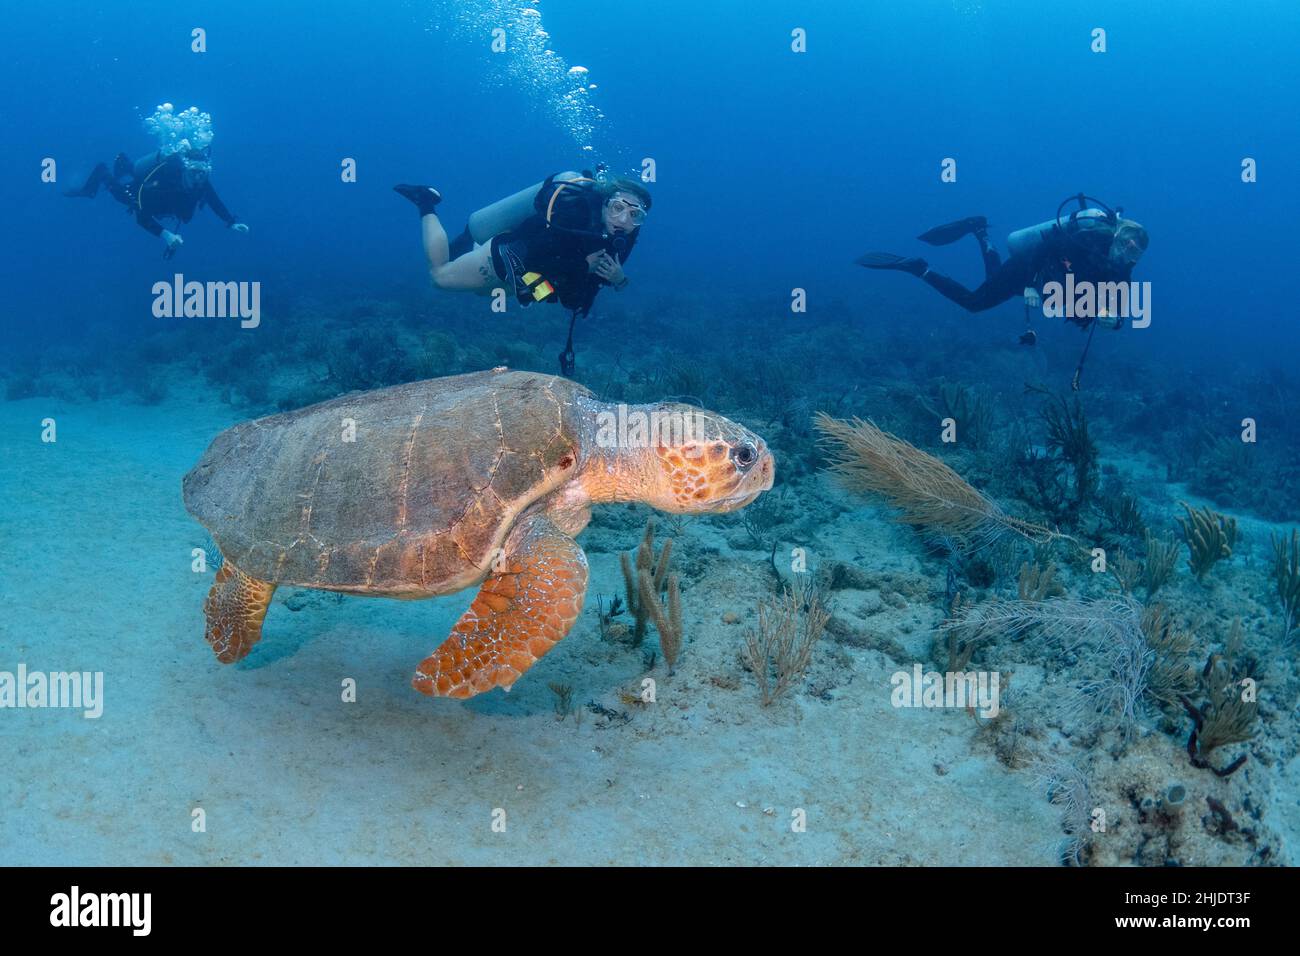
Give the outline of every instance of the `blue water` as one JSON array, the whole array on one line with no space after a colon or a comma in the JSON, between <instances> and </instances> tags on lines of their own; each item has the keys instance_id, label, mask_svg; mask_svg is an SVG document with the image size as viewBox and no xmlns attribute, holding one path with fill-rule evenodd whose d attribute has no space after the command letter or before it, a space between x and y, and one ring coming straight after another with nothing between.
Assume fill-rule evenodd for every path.
<instances>
[{"instance_id":1,"label":"blue water","mask_svg":"<svg viewBox=\"0 0 1300 956\"><path fill-rule=\"evenodd\" d=\"M179 506L180 477L221 427L352 390L505 364L553 374L568 316L553 306L489 313L486 301L432 289L410 205L390 191L395 182L433 183L443 194L440 216L453 237L473 210L562 168L637 176L653 160L652 209L627 268L628 291L603 290L578 332L578 379L606 398L648 400L651 381L768 433L787 493L775 522L785 542L809 536L844 560L870 562L871 547L844 538L827 545L829 515L860 507L820 474L810 412L872 418L942 458L1012 510L1037 519L1007 459L945 448L910 396L936 401L942 382L966 385L991 397L999 437L1025 424L1029 446L1045 448L1034 383L1065 396L1088 336L1058 320L1037 318L1038 346L1016 346L1026 321L1019 298L970 316L909 276L867 272L852 261L868 249L927 256L932 266L974 287L981 266L972 240L933 250L912 238L937 223L986 214L999 249L1010 231L1051 218L1063 199L1084 190L1144 224L1151 241L1132 278L1151 283L1151 327L1096 333L1079 393L1101 452L1098 494L1067 530L1092 541L1106 485L1136 495L1151 529L1176 534L1183 498L1238 517L1244 540L1203 586L1182 569L1164 600L1199 629L1197 666L1242 616L1254 658L1271 661L1265 724L1248 767L1218 798L1279 806L1273 848L1199 859L1224 864L1283 857L1296 802L1294 637L1284 635L1270 543L1300 519L1300 429L1295 425L1300 337L1293 314L1300 142L1300 7L1280 0L1231 5L951 0L614 4L567 0L540 3L444 0L198 4L144 0L129 5L77 3L7 9L0 59L4 138L0 167L7 226L0 235L0 406L8 399L0 477L11 503L0 519L0 553L25 569L0 587L26 614L0 634L0 669L73 647L95 608L67 580L75 549L108 550L113 528L94 522L100 540L68 542L77 510L104 498L134 536L165 508L180 552L205 542ZM174 260L105 193L92 201L61 196L96 164L155 147L141 122L163 102L210 112L214 129L212 185L249 234L233 234L207 209L179 228L186 243ZM178 271L193 279L261 282L262 326L246 331L229 319L157 319L151 288ZM90 459L44 480L28 445L46 413L111 457L117 419L130 449L169 446L154 462ZM191 680L206 681L215 667L199 639L201 588L162 588L151 597L179 613L174 646ZM39 862L45 846L74 847L77 823L37 839L13 816L7 862ZM1146 724L1173 767L1191 726L1173 709ZM944 562L901 532L891 544L942 594ZM438 331L450 355L438 364L415 364L412 350ZM44 619L40 582L58 583L63 610ZM1072 598L1102 593L1084 569L1068 581ZM1245 418L1256 420L1260 438L1234 458ZM140 859L194 862L222 856L158 851ZM339 373L339 354L355 354L372 343L356 374ZM128 835L109 831L87 859L97 862ZM391 691L401 697L406 655L395 649ZM131 574L149 577L149 550L131 552ZM684 859L707 860L716 848L702 835ZM853 519L878 530L889 513L867 509ZM1274 753L1276 774L1264 782L1259 747ZM549 721L546 679L537 678L536 706ZM635 548L640 521L608 547ZM272 847L269 861L319 859ZM191 52L193 28L206 30L206 52ZM506 29L507 51L491 50L493 28ZM793 29L806 30L806 53L791 50ZM956 181L941 181L941 162L956 159ZM792 290L805 290L807 311L791 311ZM339 177L346 158L356 160L357 182ZM227 854L246 861L255 833ZM1258 181L1242 182L1244 159L1255 160ZM1090 50L1097 27L1106 30L1106 52ZM45 159L56 161L57 181L41 181ZM763 547L734 560L762 567ZM1096 862L1134 862L1121 850Z\"/></svg>"},{"instance_id":2,"label":"blue water","mask_svg":"<svg viewBox=\"0 0 1300 956\"><path fill-rule=\"evenodd\" d=\"M544 23L558 54L589 69L602 119L584 144L554 121L546 90L509 82L508 56L489 52L491 9L458 27L447 13L491 4L383 3L360 14L350 5L291 3L271 17L252 4L142 3L129 14L88 4L8 14L3 69L6 88L21 91L39 71L40 90L8 98L2 173L12 222L3 263L9 319L39 316L43 327L64 335L101 321L123 334L147 330L150 317L130 307L159 268L143 237L108 200L89 209L32 186L40 158L53 156L64 176L123 150L134 157L150 148L138 121L162 100L201 105L216 121L214 185L254 229L247 242L228 241L212 218L200 216L188 231L212 274L249 274L291 289L328 280L342 288L385 288L409 279L420 263L409 234L409 213L387 191L392 182L428 178L442 187L455 218L554 169L581 164L581 144L622 173L646 155L658 161L657 212L638 249L638 276L646 288L723 288L761 296L798 285L861 299L867 280L847 263L867 246L904 241L932 223L983 212L998 235L1050 217L1061 198L1080 189L1126 208L1154 237L1139 277L1157 283L1161 316L1145 347L1182 358L1209 348L1272 363L1293 343L1283 319L1298 187L1284 169L1299 134L1285 118L1297 86L1297 13L1284 2L1176 13L1121 3L938 3L826 4L805 8L765 2L670 6L656 17L580 1L547 4ZM337 164L351 154L359 161L359 182L342 186ZM208 30L208 53L189 52L188 31L197 24ZM1259 182L1242 185L1238 166L1247 155L1260 161ZM960 165L957 183L940 183L938 163L951 155ZM791 54L789 30L807 28L808 54ZM1107 28L1108 52L1091 54L1089 30ZM977 260L953 256L969 278Z\"/></svg>"}]
</instances>

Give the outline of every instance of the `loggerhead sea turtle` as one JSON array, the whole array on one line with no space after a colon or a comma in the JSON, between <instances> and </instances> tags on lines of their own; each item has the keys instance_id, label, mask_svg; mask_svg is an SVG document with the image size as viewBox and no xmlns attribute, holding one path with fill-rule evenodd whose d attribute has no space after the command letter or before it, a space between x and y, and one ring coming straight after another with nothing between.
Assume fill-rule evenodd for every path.
<instances>
[{"instance_id":1,"label":"loggerhead sea turtle","mask_svg":"<svg viewBox=\"0 0 1300 956\"><path fill-rule=\"evenodd\" d=\"M419 665L412 684L424 694L462 698L512 684L571 629L583 605L588 575L585 555L573 538L589 523L592 503L639 501L675 513L725 512L741 508L772 487L775 463L762 439L725 418L687 405L616 406L597 401L588 390L562 377L497 369L344 396L306 408L239 424L219 434L182 483L186 508L213 536L224 559L205 603L206 639L224 664L242 659L258 640L272 593L280 585L398 598L420 598L449 594L480 583L481 589L444 643Z\"/></svg>"}]
</instances>

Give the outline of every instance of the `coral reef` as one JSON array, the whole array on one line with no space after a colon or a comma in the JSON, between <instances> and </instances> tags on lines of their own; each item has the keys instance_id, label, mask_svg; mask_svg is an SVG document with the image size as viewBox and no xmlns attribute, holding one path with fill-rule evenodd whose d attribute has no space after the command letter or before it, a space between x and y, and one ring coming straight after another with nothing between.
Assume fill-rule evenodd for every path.
<instances>
[{"instance_id":1,"label":"coral reef","mask_svg":"<svg viewBox=\"0 0 1300 956\"><path fill-rule=\"evenodd\" d=\"M1090 435L1088 420L1076 395L1072 404L1040 387L1031 387L1030 391L1049 395L1040 412L1046 429L1045 445L1048 453L1046 461L1051 479L1053 501L1040 500L1067 522L1075 522L1096 491L1099 479L1098 450Z\"/></svg>"},{"instance_id":2,"label":"coral reef","mask_svg":"<svg viewBox=\"0 0 1300 956\"><path fill-rule=\"evenodd\" d=\"M958 444L974 449L986 449L992 440L994 424L993 404L985 393L961 384L944 381L939 386L939 404L937 408L918 396L918 401L935 422L951 419L955 424L955 437Z\"/></svg>"},{"instance_id":3,"label":"coral reef","mask_svg":"<svg viewBox=\"0 0 1300 956\"><path fill-rule=\"evenodd\" d=\"M665 587L674 539L670 538L665 541L657 557L654 550L655 539L653 519L649 519L646 524L642 539L636 553L635 564L628 554L620 553L620 564L624 581L627 606L633 615L635 621L632 636L632 646L640 646L644 637L648 620L658 602L658 596ZM643 600L646 594L655 597L654 601ZM648 587L643 583L643 579L649 582Z\"/></svg>"},{"instance_id":4,"label":"coral reef","mask_svg":"<svg viewBox=\"0 0 1300 956\"><path fill-rule=\"evenodd\" d=\"M1066 593L1056 576L1056 565L1050 561L1045 565L1026 562L1021 563L1018 581L1018 589L1019 599L1023 602L1038 602L1050 597L1059 597Z\"/></svg>"},{"instance_id":5,"label":"coral reef","mask_svg":"<svg viewBox=\"0 0 1300 956\"><path fill-rule=\"evenodd\" d=\"M1140 582L1143 570L1143 563L1129 558L1121 551L1115 554L1107 564L1107 572L1113 577L1125 596L1131 595L1135 586Z\"/></svg>"},{"instance_id":6,"label":"coral reef","mask_svg":"<svg viewBox=\"0 0 1300 956\"><path fill-rule=\"evenodd\" d=\"M1140 640L1140 610L1132 601L1110 599L1082 600L1065 598L1039 601L1025 601L994 598L987 601L962 606L949 618L939 624L940 631L956 630L964 641L992 641L1004 637L1017 639L1033 631L1044 645L1067 650L1085 642L1099 647L1112 646L1136 634Z\"/></svg>"},{"instance_id":7,"label":"coral reef","mask_svg":"<svg viewBox=\"0 0 1300 956\"><path fill-rule=\"evenodd\" d=\"M1217 562L1231 557L1237 537L1237 523L1235 518L1214 511L1209 508L1195 509L1185 502L1180 502L1187 513L1186 517L1178 519L1189 553L1188 565L1198 581L1203 581L1205 576Z\"/></svg>"},{"instance_id":8,"label":"coral reef","mask_svg":"<svg viewBox=\"0 0 1300 956\"><path fill-rule=\"evenodd\" d=\"M1300 431L1289 420L1295 393L1286 382L1183 383L1173 374L1153 389L1143 363L1096 363L1083 398L1022 389L1029 350L970 348L962 328L918 351L911 329L863 327L860 348L844 349L842 325L790 327L751 303L666 297L639 309L610 300L579 342L579 378L606 400L637 402L675 398L706 403L754 426L777 455L779 486L739 513L693 519L671 516L647 524L637 549L613 558L642 529L640 508L600 508L590 529L593 583L605 588L585 622L592 640L570 640L548 660L555 681L532 699L545 719L587 718L587 730L684 733L719 719L740 724L753 709L753 691L724 706L750 670L764 706L795 697L831 717L854 698L833 688L876 678L879 668L926 658L951 673L979 668L1016 678L1015 707L992 719L933 721L936 742L1018 767L1039 748L1061 765L1043 772L1048 796L1062 813L1063 863L1097 865L1269 862L1278 851L1260 814L1278 803L1273 774L1294 762L1293 706L1300 680L1294 654L1277 653L1300 625L1300 531L1273 536L1246 514L1294 520L1300 475ZM533 320L484 334L481 307L420 289L383 301L341 295L276 301L255 338L195 325L148 336L114 353L6 358L2 389L14 401L45 396L171 403L186 394L227 402L231 419L328 399L344 391L502 365L553 372L557 325ZM576 707L568 653L610 669L600 686L625 686L663 659L671 671L682 663L684 627L692 630L691 653L672 686L673 719L625 691ZM893 508L921 542L827 488L824 459L844 487ZM1246 623L1202 673L1213 629L1239 615ZM790 574L781 559L784 544L805 549L822 574ZM1063 541L1106 549L1108 575L1096 574ZM1173 526L1177 498L1195 496L1243 517L1239 544L1235 518L1188 505ZM1242 443L1234 428L1244 413L1258 416L1269 441ZM685 330L729 347L683 354L672 346ZM1241 696L1265 660L1269 692L1258 704ZM943 443L936 421L955 419L957 442ZM1109 829L1093 832L1091 814L1104 808ZM1223 572L1231 586L1197 587ZM718 639L734 627L744 647Z\"/></svg>"},{"instance_id":9,"label":"coral reef","mask_svg":"<svg viewBox=\"0 0 1300 956\"><path fill-rule=\"evenodd\" d=\"M1151 421L1160 420L1172 426L1147 436L1159 446L1169 482L1185 482L1189 491L1238 512L1249 511L1271 521L1293 520L1296 510L1293 489L1300 481L1300 433L1290 409L1296 402L1293 384L1252 376L1234 376L1232 387L1200 379L1196 388L1176 387L1160 397L1160 406L1153 418L1149 412L1134 430L1140 437ZM1267 429L1273 440L1257 442L1242 440L1240 417L1224 410L1237 407L1258 409L1259 427Z\"/></svg>"},{"instance_id":10,"label":"coral reef","mask_svg":"<svg viewBox=\"0 0 1300 956\"><path fill-rule=\"evenodd\" d=\"M767 493L740 512L740 520L749 536L751 544L757 549L766 552L774 551L777 542L777 529L790 511L788 499L789 490L788 486Z\"/></svg>"},{"instance_id":11,"label":"coral reef","mask_svg":"<svg viewBox=\"0 0 1300 956\"><path fill-rule=\"evenodd\" d=\"M966 671L976 651L982 642L990 636L987 632L966 635L957 627L948 627L937 630L936 650L942 649L943 655L935 653L935 660L945 660L944 673L957 673ZM946 620L950 621L958 617L962 607L963 597L960 592L953 596Z\"/></svg>"},{"instance_id":12,"label":"coral reef","mask_svg":"<svg viewBox=\"0 0 1300 956\"><path fill-rule=\"evenodd\" d=\"M1158 539L1148 531L1145 537L1146 557L1142 567L1141 582L1147 593L1148 598L1153 598L1159 590L1171 580L1176 565L1179 549L1176 539L1172 535Z\"/></svg>"},{"instance_id":13,"label":"coral reef","mask_svg":"<svg viewBox=\"0 0 1300 956\"><path fill-rule=\"evenodd\" d=\"M1152 697L1165 706L1176 707L1185 695L1189 694L1196 688L1197 670L1190 656L1194 641L1191 633L1179 627L1170 611L1162 605L1153 605L1143 610L1141 622L1141 629L1147 643L1155 655L1147 680L1147 688Z\"/></svg>"},{"instance_id":14,"label":"coral reef","mask_svg":"<svg viewBox=\"0 0 1300 956\"><path fill-rule=\"evenodd\" d=\"M597 611L599 632L602 642L614 642L628 637L632 632L626 625L614 619L622 615L625 609L622 598L616 595L612 597L607 607L603 595L597 595Z\"/></svg>"},{"instance_id":15,"label":"coral reef","mask_svg":"<svg viewBox=\"0 0 1300 956\"><path fill-rule=\"evenodd\" d=\"M819 412L815 422L831 461L831 469L852 490L879 494L900 511L899 521L956 539L964 550L975 550L1009 533L1014 533L1036 542L1048 541L1060 536L1049 529L1008 515L998 505L983 495L940 460L862 420L841 421Z\"/></svg>"},{"instance_id":16,"label":"coral reef","mask_svg":"<svg viewBox=\"0 0 1300 956\"><path fill-rule=\"evenodd\" d=\"M771 601L761 600L758 605L758 627L746 632L743 656L745 663L757 682L762 706L768 706L787 693L808 668L814 647L825 629L829 615L814 590L806 600L787 587L780 597Z\"/></svg>"},{"instance_id":17,"label":"coral reef","mask_svg":"<svg viewBox=\"0 0 1300 956\"><path fill-rule=\"evenodd\" d=\"M1063 864L1082 866L1093 837L1092 822L1096 802L1089 777L1081 767L1067 759L1051 759L1040 759L1033 764L1033 776L1052 804L1059 808L1061 826L1066 838L1058 848L1059 858Z\"/></svg>"},{"instance_id":18,"label":"coral reef","mask_svg":"<svg viewBox=\"0 0 1300 956\"><path fill-rule=\"evenodd\" d=\"M1115 535L1141 537L1146 534L1147 528L1136 497L1125 492L1119 492L1114 494L1104 494L1100 504L1103 519L1109 531Z\"/></svg>"},{"instance_id":19,"label":"coral reef","mask_svg":"<svg viewBox=\"0 0 1300 956\"><path fill-rule=\"evenodd\" d=\"M1253 681L1238 662L1242 641L1240 620L1235 620L1222 656L1211 655L1202 676L1203 689L1208 699L1198 708L1184 695L1182 701L1194 724L1187 746L1192 764L1198 768L1210 769L1219 776L1230 776L1248 759L1244 754L1222 769L1214 766L1208 761L1211 752L1222 746L1249 741L1255 736L1259 705L1254 695Z\"/></svg>"},{"instance_id":20,"label":"coral reef","mask_svg":"<svg viewBox=\"0 0 1300 956\"><path fill-rule=\"evenodd\" d=\"M640 575L639 580L640 593L638 607L647 609L654 622L659 637L660 647L671 674L675 671L675 667L682 645L683 630L680 592L676 573L667 576L666 592L667 608L663 606L658 596L655 583L649 575Z\"/></svg>"},{"instance_id":21,"label":"coral reef","mask_svg":"<svg viewBox=\"0 0 1300 956\"><path fill-rule=\"evenodd\" d=\"M1114 730L1120 732L1121 748L1126 747L1137 733L1144 715L1144 696L1147 692L1155 656L1139 626L1133 626L1127 621L1122 621L1121 626L1113 628L1114 640L1102 646L1100 651L1106 663L1104 676L1083 682L1077 689L1077 695L1067 703L1067 710L1092 732Z\"/></svg>"},{"instance_id":22,"label":"coral reef","mask_svg":"<svg viewBox=\"0 0 1300 956\"><path fill-rule=\"evenodd\" d=\"M1091 665L1097 675L1076 685L1074 694L1064 698L1060 717L1092 734L1118 730L1121 747L1131 740L1147 720L1149 703L1169 712L1195 687L1196 675L1190 655L1194 641L1163 606L1145 608L1130 599L1081 601L1069 598L1051 598L1026 575L1022 580L1019 600L996 598L958 608L937 627L949 650L949 664L965 665L974 647L995 642L1005 636L1014 640L1033 633L1040 657L1084 657L1079 666Z\"/></svg>"},{"instance_id":23,"label":"coral reef","mask_svg":"<svg viewBox=\"0 0 1300 956\"><path fill-rule=\"evenodd\" d=\"M1270 537L1274 553L1274 562L1272 573L1283 615L1283 641L1289 640L1295 631L1300 620L1300 530L1293 529L1289 539L1282 535Z\"/></svg>"}]
</instances>

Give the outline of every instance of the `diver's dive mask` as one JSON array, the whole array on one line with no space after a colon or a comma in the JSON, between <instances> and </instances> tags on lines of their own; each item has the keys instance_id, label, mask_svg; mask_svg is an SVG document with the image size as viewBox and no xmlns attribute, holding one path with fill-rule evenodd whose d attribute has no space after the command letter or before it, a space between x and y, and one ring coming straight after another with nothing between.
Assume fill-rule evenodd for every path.
<instances>
[{"instance_id":1,"label":"diver's dive mask","mask_svg":"<svg viewBox=\"0 0 1300 956\"><path fill-rule=\"evenodd\" d=\"M1132 220L1120 219L1110 246L1108 258L1112 266L1123 269L1131 269L1141 257L1148 247L1149 237L1144 227Z\"/></svg>"},{"instance_id":2,"label":"diver's dive mask","mask_svg":"<svg viewBox=\"0 0 1300 956\"><path fill-rule=\"evenodd\" d=\"M626 214L633 225L638 227L644 223L647 214L644 207L615 198L607 201L611 218L620 218Z\"/></svg>"}]
</instances>

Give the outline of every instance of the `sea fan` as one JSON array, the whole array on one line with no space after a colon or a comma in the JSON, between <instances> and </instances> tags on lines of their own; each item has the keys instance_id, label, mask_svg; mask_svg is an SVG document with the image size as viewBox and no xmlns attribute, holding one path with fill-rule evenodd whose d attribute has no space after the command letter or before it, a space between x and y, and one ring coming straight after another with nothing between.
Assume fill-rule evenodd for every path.
<instances>
[{"instance_id":1,"label":"sea fan","mask_svg":"<svg viewBox=\"0 0 1300 956\"><path fill-rule=\"evenodd\" d=\"M1092 841L1092 821L1096 803L1088 774L1079 766L1063 758L1040 755L1029 770L1049 800L1060 809L1060 824L1067 838L1058 846L1060 862L1066 865L1082 866L1084 852Z\"/></svg>"},{"instance_id":2,"label":"sea fan","mask_svg":"<svg viewBox=\"0 0 1300 956\"><path fill-rule=\"evenodd\" d=\"M1022 601L996 598L962 606L956 614L939 625L940 632L955 631L963 644L985 642L1005 636L1015 639L1034 629L1041 644L1063 651L1069 651L1084 643L1100 648L1112 647L1142 638L1140 611L1134 602L1124 599Z\"/></svg>"},{"instance_id":3,"label":"sea fan","mask_svg":"<svg viewBox=\"0 0 1300 956\"><path fill-rule=\"evenodd\" d=\"M1126 742L1135 736L1145 716L1147 697L1161 698L1163 676L1153 686L1153 676L1176 663L1176 657L1161 653L1163 648L1153 647L1141 606L1129 599L1019 601L995 599L961 607L954 616L940 623L939 632L964 647L995 640L1004 635L1013 639L1033 631L1037 642L1060 653L1088 645L1104 676L1079 683L1060 702L1059 720L1080 723L1092 730L1118 729Z\"/></svg>"},{"instance_id":4,"label":"sea fan","mask_svg":"<svg viewBox=\"0 0 1300 956\"><path fill-rule=\"evenodd\" d=\"M1011 532L1039 544L1067 537L1045 527L1010 516L941 461L870 423L856 418L844 422L819 411L814 421L831 461L831 469L851 490L880 494L902 513L897 520L933 534L951 536L967 551L979 549Z\"/></svg>"}]
</instances>

